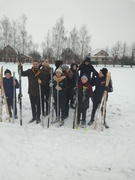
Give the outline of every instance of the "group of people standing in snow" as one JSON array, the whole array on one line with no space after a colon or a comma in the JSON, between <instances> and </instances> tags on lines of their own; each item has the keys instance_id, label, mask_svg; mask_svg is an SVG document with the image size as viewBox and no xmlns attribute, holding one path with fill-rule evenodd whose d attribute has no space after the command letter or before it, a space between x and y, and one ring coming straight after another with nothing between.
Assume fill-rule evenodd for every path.
<instances>
[{"instance_id":1,"label":"group of people standing in snow","mask_svg":"<svg viewBox=\"0 0 135 180\"><path fill-rule=\"evenodd\" d=\"M90 103L89 103L91 98L93 105L90 122L87 125L92 125L94 121L96 111L98 107L101 102L104 91L112 92L113 90L111 80L108 87L105 86L107 72L108 72L107 68L102 68L98 73L91 63L91 59L88 57L86 57L83 62L79 65L73 62L70 66L62 64L62 61L56 61L55 64L56 68L53 72L49 64L48 60L45 60L42 64L37 60L33 60L32 68L28 69L24 71L21 63L18 64L18 68L21 69L21 76L28 76L28 92L31 105L32 115L32 119L29 121L39 123L41 122L41 111L43 116L50 114L49 108L50 105L49 100L49 96L51 92L51 88L53 90L54 106L56 117L55 122L61 121L62 124L64 124L64 120L69 116L69 112L70 108L76 109L74 104L77 94L78 106L78 124L86 124L86 113ZM7 69L5 72L5 80L6 78L7 71L11 76L11 71ZM4 82L5 93L7 88L6 82L4 79L3 84ZM16 89L19 85L16 80ZM105 120L105 127L108 127ZM6 94L7 98L8 100L8 94ZM17 117L17 110L15 115ZM93 87L96 89L93 91ZM42 98L42 104L40 101Z\"/></svg>"}]
</instances>

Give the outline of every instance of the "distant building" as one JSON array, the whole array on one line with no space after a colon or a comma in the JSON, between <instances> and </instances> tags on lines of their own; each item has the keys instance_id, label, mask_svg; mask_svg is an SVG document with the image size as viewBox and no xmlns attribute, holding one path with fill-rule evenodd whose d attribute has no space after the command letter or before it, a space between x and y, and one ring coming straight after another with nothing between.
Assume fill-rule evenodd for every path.
<instances>
[{"instance_id":1,"label":"distant building","mask_svg":"<svg viewBox=\"0 0 135 180\"><path fill-rule=\"evenodd\" d=\"M0 62L14 62L14 63L18 61L18 53L16 53L16 51L9 45L8 45L5 47L4 48L0 53ZM21 54L21 60L23 63L27 62L31 62L32 61L32 57L31 57L27 55Z\"/></svg>"},{"instance_id":2,"label":"distant building","mask_svg":"<svg viewBox=\"0 0 135 180\"><path fill-rule=\"evenodd\" d=\"M95 64L99 64L97 63L101 64L107 62L108 63L112 61L112 57L111 54L110 54L103 49L99 48L97 49L96 49L93 51L92 51L90 55L91 55L91 59L94 63L95 61Z\"/></svg>"}]
</instances>

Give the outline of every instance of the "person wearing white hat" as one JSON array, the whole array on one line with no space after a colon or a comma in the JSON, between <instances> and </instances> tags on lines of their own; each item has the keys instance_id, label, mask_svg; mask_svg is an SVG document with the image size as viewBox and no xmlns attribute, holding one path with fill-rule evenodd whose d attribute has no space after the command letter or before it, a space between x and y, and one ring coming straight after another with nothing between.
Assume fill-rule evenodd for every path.
<instances>
[{"instance_id":1,"label":"person wearing white hat","mask_svg":"<svg viewBox=\"0 0 135 180\"><path fill-rule=\"evenodd\" d=\"M67 81L66 77L62 74L62 70L60 67L56 69L55 74L53 77L53 81L54 93L54 101L55 107L56 117L56 121L59 121L60 120L59 117L61 117L61 125L62 124L64 124L65 115L65 111L66 95L67 85ZM60 101L57 101L58 100Z\"/></svg>"}]
</instances>

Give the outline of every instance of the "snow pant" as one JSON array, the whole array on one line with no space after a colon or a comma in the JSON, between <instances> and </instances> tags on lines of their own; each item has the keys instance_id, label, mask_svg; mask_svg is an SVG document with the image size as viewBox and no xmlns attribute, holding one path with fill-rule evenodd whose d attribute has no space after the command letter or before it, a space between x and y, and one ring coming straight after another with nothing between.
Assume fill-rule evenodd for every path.
<instances>
[{"instance_id":1,"label":"snow pant","mask_svg":"<svg viewBox=\"0 0 135 180\"><path fill-rule=\"evenodd\" d=\"M16 105L16 99L15 99L15 102L13 101L13 99L7 98L8 111L9 110L9 113L11 118L12 117L12 110L13 110L14 116L17 116L17 105ZM13 108L15 108L14 110ZM15 104L14 104L15 103Z\"/></svg>"},{"instance_id":2,"label":"snow pant","mask_svg":"<svg viewBox=\"0 0 135 180\"><path fill-rule=\"evenodd\" d=\"M61 99L61 102L59 99L59 109L57 109L58 107L57 108L58 103L57 105L57 100L55 97L54 102L55 109L56 115L56 117L60 117L61 115L61 119L65 119L66 117L65 109L66 105L66 99Z\"/></svg>"},{"instance_id":3,"label":"snow pant","mask_svg":"<svg viewBox=\"0 0 135 180\"><path fill-rule=\"evenodd\" d=\"M82 123L84 123L85 125L86 119L86 115L87 109L82 107L78 107L78 122L76 123L80 124L80 117L82 112Z\"/></svg>"},{"instance_id":4,"label":"snow pant","mask_svg":"<svg viewBox=\"0 0 135 180\"><path fill-rule=\"evenodd\" d=\"M36 119L34 120L39 119L40 119L41 110L40 107L40 96L35 96L29 95L31 106L32 111L32 115L33 119Z\"/></svg>"},{"instance_id":5,"label":"snow pant","mask_svg":"<svg viewBox=\"0 0 135 180\"><path fill-rule=\"evenodd\" d=\"M91 117L90 121L93 122L95 117L95 114L97 110L100 105L100 102L96 100L93 100L93 105ZM103 116L103 107L101 107L101 113ZM106 108L105 111L104 121L105 123L106 113Z\"/></svg>"}]
</instances>

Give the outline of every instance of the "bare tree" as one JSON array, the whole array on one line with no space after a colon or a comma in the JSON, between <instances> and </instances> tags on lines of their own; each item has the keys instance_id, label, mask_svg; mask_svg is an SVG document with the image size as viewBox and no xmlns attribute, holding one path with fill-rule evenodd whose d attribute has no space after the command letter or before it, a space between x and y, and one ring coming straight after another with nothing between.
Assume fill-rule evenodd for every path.
<instances>
[{"instance_id":1,"label":"bare tree","mask_svg":"<svg viewBox=\"0 0 135 180\"><path fill-rule=\"evenodd\" d=\"M71 59L75 60L74 59L75 54L79 54L79 39L78 32L75 26L70 32L69 41L69 46L70 48L73 52L73 58Z\"/></svg>"},{"instance_id":2,"label":"bare tree","mask_svg":"<svg viewBox=\"0 0 135 180\"><path fill-rule=\"evenodd\" d=\"M128 47L126 43L125 41L121 48L121 55L122 53L121 62L121 67L123 67L125 61L128 51Z\"/></svg>"},{"instance_id":3,"label":"bare tree","mask_svg":"<svg viewBox=\"0 0 135 180\"><path fill-rule=\"evenodd\" d=\"M116 45L114 45L112 49L113 61L113 68L115 66L116 62L120 57L121 49L121 42L117 42Z\"/></svg>"},{"instance_id":4,"label":"bare tree","mask_svg":"<svg viewBox=\"0 0 135 180\"><path fill-rule=\"evenodd\" d=\"M51 59L51 58L53 55L53 50L51 46L52 42L51 44L51 35L49 30L46 37L45 36L45 40L46 41L42 42L42 52L43 50L42 55L44 59L50 59Z\"/></svg>"},{"instance_id":5,"label":"bare tree","mask_svg":"<svg viewBox=\"0 0 135 180\"><path fill-rule=\"evenodd\" d=\"M131 47L131 63L130 65L132 68L135 62L135 42L134 42Z\"/></svg>"},{"instance_id":6,"label":"bare tree","mask_svg":"<svg viewBox=\"0 0 135 180\"><path fill-rule=\"evenodd\" d=\"M27 31L26 30L26 24L27 18L24 13L20 18L19 23L20 21L19 25L19 29L18 44L19 48L22 53L25 54L27 52L28 54L30 50L30 46L31 46L33 41L32 40L32 35L28 35Z\"/></svg>"},{"instance_id":7,"label":"bare tree","mask_svg":"<svg viewBox=\"0 0 135 180\"><path fill-rule=\"evenodd\" d=\"M1 38L0 38L2 42L3 46L4 47L8 45L10 45L12 38L11 28L11 24L8 17L4 16L0 22L1 22ZM7 55L8 53L6 48L6 55L5 53L6 59L6 63L7 61Z\"/></svg>"},{"instance_id":8,"label":"bare tree","mask_svg":"<svg viewBox=\"0 0 135 180\"><path fill-rule=\"evenodd\" d=\"M104 62L105 67L106 67L108 59L108 56L107 55L109 51L108 47L106 47L105 50L106 54L104 58L105 59Z\"/></svg>"},{"instance_id":9,"label":"bare tree","mask_svg":"<svg viewBox=\"0 0 135 180\"><path fill-rule=\"evenodd\" d=\"M67 37L66 38L65 33L64 20L62 16L56 23L52 30L52 45L54 53L54 55L56 59L60 59L61 57L62 49L64 49L66 43Z\"/></svg>"},{"instance_id":10,"label":"bare tree","mask_svg":"<svg viewBox=\"0 0 135 180\"><path fill-rule=\"evenodd\" d=\"M91 36L90 36L88 31L86 25L82 25L79 31L79 35L80 47L80 54L81 58L84 58L85 55L89 53L90 49L90 42Z\"/></svg>"},{"instance_id":11,"label":"bare tree","mask_svg":"<svg viewBox=\"0 0 135 180\"><path fill-rule=\"evenodd\" d=\"M1 19L0 24L1 22L1 38L3 46L6 46L10 44L12 38L11 29L11 24L8 17L6 16L5 16Z\"/></svg>"},{"instance_id":12,"label":"bare tree","mask_svg":"<svg viewBox=\"0 0 135 180\"><path fill-rule=\"evenodd\" d=\"M17 51L18 37L18 32L19 34L18 29L18 22L14 20L12 20L11 25L12 39L11 45L14 49L15 50Z\"/></svg>"}]
</instances>

